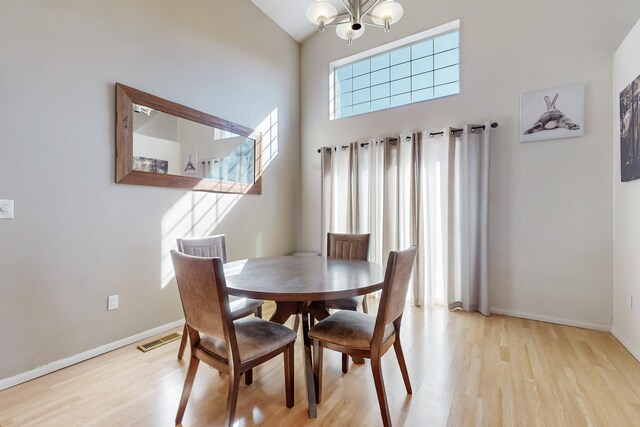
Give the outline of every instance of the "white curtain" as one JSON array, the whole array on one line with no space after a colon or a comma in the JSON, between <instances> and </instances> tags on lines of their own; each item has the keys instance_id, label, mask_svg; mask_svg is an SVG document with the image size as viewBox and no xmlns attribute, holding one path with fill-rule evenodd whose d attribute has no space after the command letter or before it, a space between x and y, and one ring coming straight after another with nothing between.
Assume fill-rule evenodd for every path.
<instances>
[{"instance_id":1,"label":"white curtain","mask_svg":"<svg viewBox=\"0 0 640 427\"><path fill-rule=\"evenodd\" d=\"M365 142L355 142L344 146L326 147L321 150L322 188L322 221L321 234L323 254L326 253L326 232L371 233L369 260L384 264L389 251L403 249L413 244L418 245L418 255L412 282L412 300L415 305L439 304L466 310L477 310L489 315L486 253L487 231L488 169L489 135L490 124L486 122L484 131L471 125L466 126L461 133L452 133L452 129L403 135L396 138L378 138Z\"/></svg>"}]
</instances>

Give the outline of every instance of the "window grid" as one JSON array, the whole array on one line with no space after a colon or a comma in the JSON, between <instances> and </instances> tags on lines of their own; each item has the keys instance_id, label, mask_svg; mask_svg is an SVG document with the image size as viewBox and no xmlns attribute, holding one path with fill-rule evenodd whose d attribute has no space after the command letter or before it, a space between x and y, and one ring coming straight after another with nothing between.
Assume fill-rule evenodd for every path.
<instances>
[{"instance_id":1,"label":"window grid","mask_svg":"<svg viewBox=\"0 0 640 427\"><path fill-rule=\"evenodd\" d=\"M331 118L342 118L393 107L428 100L459 93L459 31L457 30L423 40L338 67L333 70L331 94Z\"/></svg>"}]
</instances>

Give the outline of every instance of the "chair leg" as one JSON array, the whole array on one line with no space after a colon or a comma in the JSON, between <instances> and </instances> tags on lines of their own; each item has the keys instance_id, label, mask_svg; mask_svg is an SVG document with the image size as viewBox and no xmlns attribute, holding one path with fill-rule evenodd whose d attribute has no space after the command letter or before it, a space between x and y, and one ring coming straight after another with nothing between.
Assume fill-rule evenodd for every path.
<instances>
[{"instance_id":1,"label":"chair leg","mask_svg":"<svg viewBox=\"0 0 640 427\"><path fill-rule=\"evenodd\" d=\"M187 326L186 323L183 329L182 336L179 349L177 359L178 357L178 360L182 359L184 354L187 342L188 337L188 333Z\"/></svg>"},{"instance_id":2,"label":"chair leg","mask_svg":"<svg viewBox=\"0 0 640 427\"><path fill-rule=\"evenodd\" d=\"M200 360L193 356L192 355L185 380L176 418L176 425L181 424L186 407L192 388L197 370Z\"/></svg>"},{"instance_id":3,"label":"chair leg","mask_svg":"<svg viewBox=\"0 0 640 427\"><path fill-rule=\"evenodd\" d=\"M253 380L252 369L250 369L244 373L245 377L245 385L249 386L250 385L251 385Z\"/></svg>"},{"instance_id":4,"label":"chair leg","mask_svg":"<svg viewBox=\"0 0 640 427\"><path fill-rule=\"evenodd\" d=\"M395 341L393 345L402 375L405 385L408 394L412 394L412 390L408 373L400 340L399 336L397 336Z\"/></svg>"},{"instance_id":5,"label":"chair leg","mask_svg":"<svg viewBox=\"0 0 640 427\"><path fill-rule=\"evenodd\" d=\"M300 322L300 318L298 314L295 314L294 324L293 331L297 333L299 328Z\"/></svg>"},{"instance_id":6,"label":"chair leg","mask_svg":"<svg viewBox=\"0 0 640 427\"><path fill-rule=\"evenodd\" d=\"M349 357L348 355L343 353L342 356L342 372L346 374L349 370Z\"/></svg>"},{"instance_id":7,"label":"chair leg","mask_svg":"<svg viewBox=\"0 0 640 427\"><path fill-rule=\"evenodd\" d=\"M367 295L364 295L362 306L363 310L364 313L368 314L368 308Z\"/></svg>"},{"instance_id":8,"label":"chair leg","mask_svg":"<svg viewBox=\"0 0 640 427\"><path fill-rule=\"evenodd\" d=\"M261 305L257 307L256 311L255 316L259 318L263 318L262 310L262 306Z\"/></svg>"},{"instance_id":9,"label":"chair leg","mask_svg":"<svg viewBox=\"0 0 640 427\"><path fill-rule=\"evenodd\" d=\"M322 395L323 353L323 348L317 340L313 340L313 347L314 355L313 354L314 367L313 368L316 399L316 403L320 403L322 400Z\"/></svg>"},{"instance_id":10,"label":"chair leg","mask_svg":"<svg viewBox=\"0 0 640 427\"><path fill-rule=\"evenodd\" d=\"M287 408L292 408L294 405L294 359L294 343L290 343L284 353L285 386L286 404Z\"/></svg>"},{"instance_id":11,"label":"chair leg","mask_svg":"<svg viewBox=\"0 0 640 427\"><path fill-rule=\"evenodd\" d=\"M232 427L234 422L239 390L240 378L240 374L233 368L229 376L229 385L225 417L225 426Z\"/></svg>"},{"instance_id":12,"label":"chair leg","mask_svg":"<svg viewBox=\"0 0 640 427\"><path fill-rule=\"evenodd\" d=\"M391 420L387 402L382 373L381 361L379 357L371 358L371 366L378 399L383 423L383 427L391 427Z\"/></svg>"}]
</instances>

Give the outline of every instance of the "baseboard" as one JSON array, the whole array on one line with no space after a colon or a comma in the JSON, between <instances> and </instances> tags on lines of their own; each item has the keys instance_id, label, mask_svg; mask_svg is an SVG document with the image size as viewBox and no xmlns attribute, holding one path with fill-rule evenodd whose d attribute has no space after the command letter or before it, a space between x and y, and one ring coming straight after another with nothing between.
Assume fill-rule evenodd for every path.
<instances>
[{"instance_id":1,"label":"baseboard","mask_svg":"<svg viewBox=\"0 0 640 427\"><path fill-rule=\"evenodd\" d=\"M611 325L606 325L594 323L578 321L574 320L554 317L534 314L501 309L499 308L491 308L491 312L497 314L545 322L588 329L607 332L611 332Z\"/></svg>"},{"instance_id":2,"label":"baseboard","mask_svg":"<svg viewBox=\"0 0 640 427\"><path fill-rule=\"evenodd\" d=\"M628 341L625 337L624 339L620 333L613 327L611 330L612 335L637 359L640 363L640 351L636 348L630 344L629 339Z\"/></svg>"},{"instance_id":3,"label":"baseboard","mask_svg":"<svg viewBox=\"0 0 640 427\"><path fill-rule=\"evenodd\" d=\"M184 321L183 319L154 328L123 339L93 349L62 359L58 360L32 370L7 378L0 380L0 391L67 367L89 359L119 348L183 325Z\"/></svg>"}]
</instances>

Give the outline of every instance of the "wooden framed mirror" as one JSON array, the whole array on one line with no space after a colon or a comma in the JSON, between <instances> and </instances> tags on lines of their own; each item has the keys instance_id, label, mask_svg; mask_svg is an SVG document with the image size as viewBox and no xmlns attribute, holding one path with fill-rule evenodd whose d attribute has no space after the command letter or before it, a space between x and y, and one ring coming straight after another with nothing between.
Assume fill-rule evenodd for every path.
<instances>
[{"instance_id":1,"label":"wooden framed mirror","mask_svg":"<svg viewBox=\"0 0 640 427\"><path fill-rule=\"evenodd\" d=\"M220 118L158 97L124 85L116 83L116 183L189 189L199 191L241 194L262 194L260 135L254 130Z\"/></svg>"}]
</instances>

